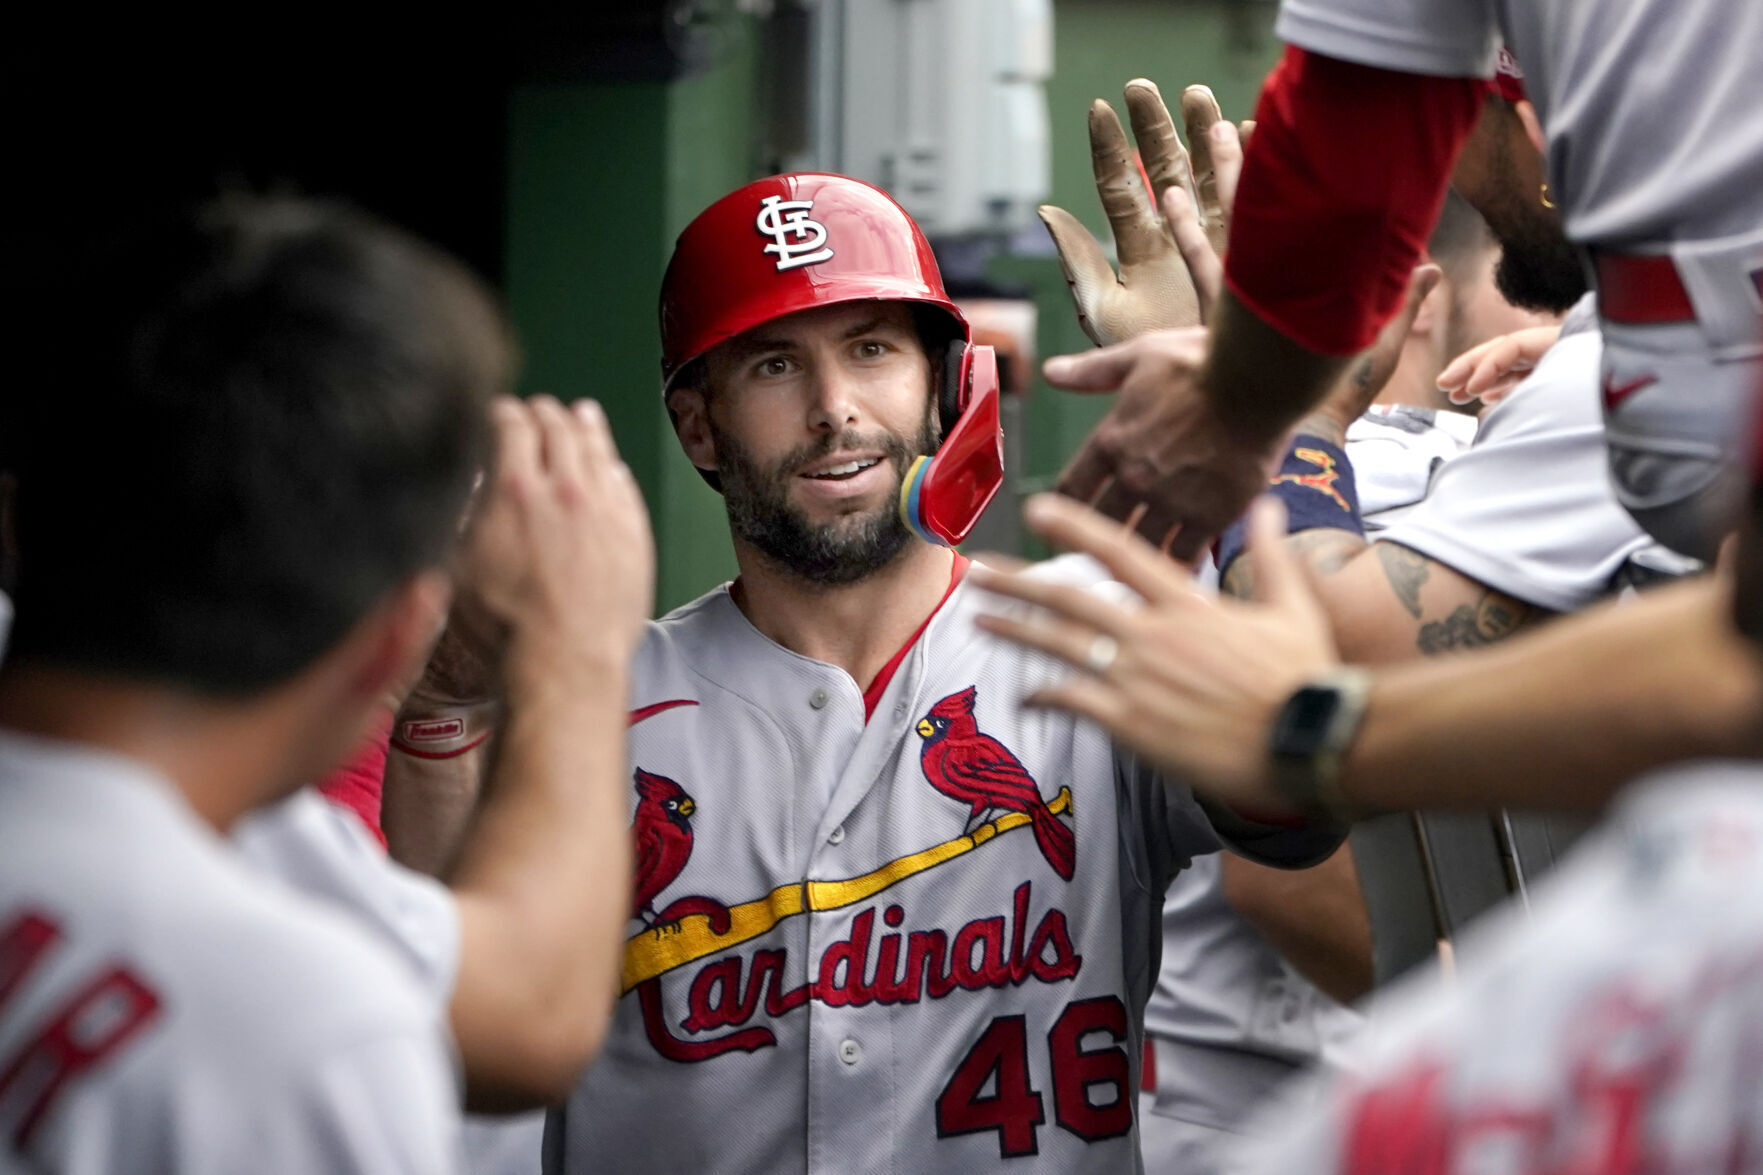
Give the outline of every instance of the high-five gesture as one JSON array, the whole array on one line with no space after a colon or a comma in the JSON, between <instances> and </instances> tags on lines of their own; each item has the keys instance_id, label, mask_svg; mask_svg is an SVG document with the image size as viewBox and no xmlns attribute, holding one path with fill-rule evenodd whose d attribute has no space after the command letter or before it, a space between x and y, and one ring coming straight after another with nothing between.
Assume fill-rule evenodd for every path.
<instances>
[{"instance_id":1,"label":"high-five gesture","mask_svg":"<svg viewBox=\"0 0 1763 1175\"><path fill-rule=\"evenodd\" d=\"M1223 123L1215 100L1206 86L1189 86L1181 102L1192 154L1184 147L1156 84L1139 78L1126 85L1124 97L1139 152L1135 154L1112 106L1098 99L1088 113L1092 160L1099 196L1116 240L1120 269L1118 279L1098 243L1073 215L1058 206L1043 205L1039 213L1052 235L1084 330L1102 346L1156 329L1194 325L1203 321L1218 284L1213 273L1189 275L1194 259L1216 270L1227 226L1228 206L1219 201L1233 195L1241 152L1234 129ZM1215 136L1215 126L1229 129Z\"/></svg>"},{"instance_id":2,"label":"high-five gesture","mask_svg":"<svg viewBox=\"0 0 1763 1175\"><path fill-rule=\"evenodd\" d=\"M1348 359L1309 354L1233 300L1225 291L1222 254L1244 160L1243 142L1253 125L1236 126L1222 118L1211 92L1201 85L1188 87L1181 104L1189 147L1183 148L1168 110L1153 83L1137 79L1126 87L1127 106L1145 168L1141 177L1113 111L1100 102L1091 111L1092 152L1098 187L1118 244L1121 272L1117 280L1096 242L1062 209L1041 209L1056 243L1085 331L1104 348L1094 353L1051 358L1043 368L1050 384L1070 391L1117 394L1115 403L1062 472L1057 489L1119 520L1131 519L1142 537L1182 559L1193 559L1263 489L1284 444L1286 428L1307 404L1284 406L1270 372L1290 374L1297 386L1332 382L1347 369ZM1249 370L1222 370L1209 356L1220 323L1247 342L1230 353L1249 356ZM1271 414L1219 398L1210 388L1246 384L1269 389Z\"/></svg>"}]
</instances>

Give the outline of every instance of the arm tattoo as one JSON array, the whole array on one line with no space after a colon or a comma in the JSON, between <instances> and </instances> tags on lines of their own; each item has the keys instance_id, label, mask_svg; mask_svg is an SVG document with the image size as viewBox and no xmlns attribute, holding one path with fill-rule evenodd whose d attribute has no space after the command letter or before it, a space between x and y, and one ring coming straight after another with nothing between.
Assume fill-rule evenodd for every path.
<instances>
[{"instance_id":1,"label":"arm tattoo","mask_svg":"<svg viewBox=\"0 0 1763 1175\"><path fill-rule=\"evenodd\" d=\"M1519 627L1529 611L1529 606L1493 590L1485 590L1476 605L1462 604L1443 620L1429 622L1421 626L1416 643L1421 652L1428 654L1485 646L1507 637Z\"/></svg>"},{"instance_id":2,"label":"arm tattoo","mask_svg":"<svg viewBox=\"0 0 1763 1175\"><path fill-rule=\"evenodd\" d=\"M1342 570L1366 545L1362 537L1350 531L1321 527L1289 535L1286 541L1289 552L1303 562L1318 576L1330 576ZM1221 593L1246 600L1254 595L1253 555L1247 553L1233 561L1219 582Z\"/></svg>"},{"instance_id":3,"label":"arm tattoo","mask_svg":"<svg viewBox=\"0 0 1763 1175\"><path fill-rule=\"evenodd\" d=\"M1391 588L1411 616L1418 621L1422 615L1420 591L1430 574L1430 558L1411 549L1392 542L1378 542L1374 547Z\"/></svg>"}]
</instances>

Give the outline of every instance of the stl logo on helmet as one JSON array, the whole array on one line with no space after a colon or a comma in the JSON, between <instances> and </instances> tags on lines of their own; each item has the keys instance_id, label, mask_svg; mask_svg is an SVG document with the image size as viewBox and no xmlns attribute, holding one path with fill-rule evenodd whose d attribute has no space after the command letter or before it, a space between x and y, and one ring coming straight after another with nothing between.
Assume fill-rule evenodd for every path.
<instances>
[{"instance_id":1,"label":"stl logo on helmet","mask_svg":"<svg viewBox=\"0 0 1763 1175\"><path fill-rule=\"evenodd\" d=\"M756 220L756 228L762 235L772 238L772 243L765 245L763 252L778 255L776 270L781 271L830 259L835 253L830 247L824 247L828 232L822 224L810 218L813 202L809 200L786 200L774 195L763 199Z\"/></svg>"}]
</instances>

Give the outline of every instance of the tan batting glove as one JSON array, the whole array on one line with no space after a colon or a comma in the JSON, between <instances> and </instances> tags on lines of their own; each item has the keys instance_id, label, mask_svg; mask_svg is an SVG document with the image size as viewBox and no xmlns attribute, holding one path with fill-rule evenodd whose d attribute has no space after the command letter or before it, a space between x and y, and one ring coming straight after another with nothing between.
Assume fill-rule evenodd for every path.
<instances>
[{"instance_id":1,"label":"tan batting glove","mask_svg":"<svg viewBox=\"0 0 1763 1175\"><path fill-rule=\"evenodd\" d=\"M1212 284L1190 271L1190 259L1206 243L1193 241L1192 226L1202 229L1215 255L1222 245L1225 228L1208 131L1222 117L1209 88L1192 85L1183 95L1183 114L1195 150L1192 161L1176 132L1172 118L1154 82L1136 78L1125 86L1124 96L1140 155L1137 160L1112 106L1098 99L1088 113L1093 169L1100 198L1116 242L1120 268L1118 278L1095 238L1067 210L1047 204L1038 210L1052 237L1084 331L1098 345L1109 345L1151 330L1199 325L1204 319ZM1179 212L1175 228L1159 210L1159 205ZM1181 192L1169 203L1172 188Z\"/></svg>"}]
</instances>

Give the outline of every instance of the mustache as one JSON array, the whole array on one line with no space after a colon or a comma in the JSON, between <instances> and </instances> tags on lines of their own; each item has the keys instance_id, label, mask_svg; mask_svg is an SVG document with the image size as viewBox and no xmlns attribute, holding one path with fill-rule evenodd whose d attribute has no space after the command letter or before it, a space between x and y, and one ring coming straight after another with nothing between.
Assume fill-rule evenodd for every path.
<instances>
[{"instance_id":1,"label":"mustache","mask_svg":"<svg viewBox=\"0 0 1763 1175\"><path fill-rule=\"evenodd\" d=\"M882 432L867 435L849 430L838 434L824 436L818 440L792 450L779 459L774 468L776 475L790 475L836 451L878 451L898 469L903 469L910 459L919 455L905 439L890 433Z\"/></svg>"}]
</instances>

